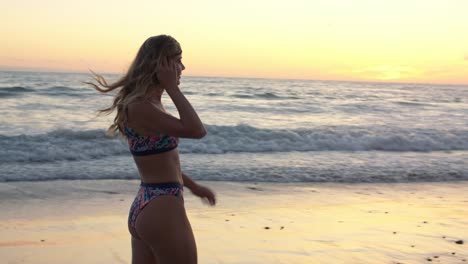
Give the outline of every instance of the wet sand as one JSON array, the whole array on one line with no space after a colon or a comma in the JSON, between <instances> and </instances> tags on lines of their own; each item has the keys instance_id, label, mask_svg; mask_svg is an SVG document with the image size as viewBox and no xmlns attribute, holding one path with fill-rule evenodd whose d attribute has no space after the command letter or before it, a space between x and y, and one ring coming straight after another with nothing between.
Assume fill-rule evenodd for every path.
<instances>
[{"instance_id":1,"label":"wet sand","mask_svg":"<svg viewBox=\"0 0 468 264\"><path fill-rule=\"evenodd\" d=\"M217 191L218 205L214 207L206 206L186 189L185 197L186 207L196 238L200 263L468 263L468 182L434 183L394 183L379 184L300 183L294 184L258 183L201 182ZM126 224L127 213L138 185L138 181L109 180L91 181L22 182L0 183L0 258L2 263L130 263L130 242Z\"/></svg>"}]
</instances>

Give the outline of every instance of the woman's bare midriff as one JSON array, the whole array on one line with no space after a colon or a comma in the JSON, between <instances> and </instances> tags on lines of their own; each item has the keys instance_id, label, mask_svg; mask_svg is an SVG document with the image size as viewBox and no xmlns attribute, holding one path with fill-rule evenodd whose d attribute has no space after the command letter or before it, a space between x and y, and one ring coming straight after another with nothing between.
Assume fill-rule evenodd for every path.
<instances>
[{"instance_id":1,"label":"woman's bare midriff","mask_svg":"<svg viewBox=\"0 0 468 264\"><path fill-rule=\"evenodd\" d=\"M133 156L138 169L142 182L149 183L176 182L183 184L182 173L180 167L179 154L177 149L175 149L170 151L162 153L152 155L144 156Z\"/></svg>"}]
</instances>

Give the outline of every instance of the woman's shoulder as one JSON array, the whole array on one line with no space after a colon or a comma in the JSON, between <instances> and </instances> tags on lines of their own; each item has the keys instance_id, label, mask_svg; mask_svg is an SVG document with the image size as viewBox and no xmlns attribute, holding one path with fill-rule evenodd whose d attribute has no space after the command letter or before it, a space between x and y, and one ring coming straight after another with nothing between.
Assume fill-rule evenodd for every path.
<instances>
[{"instance_id":1,"label":"woman's shoulder","mask_svg":"<svg viewBox=\"0 0 468 264\"><path fill-rule=\"evenodd\" d=\"M165 112L165 110L161 103L157 103L150 100L140 99L142 100L136 100L132 102L131 102L127 105L128 109L128 111L139 112L143 112L147 113L149 111L158 111Z\"/></svg>"},{"instance_id":2,"label":"woman's shoulder","mask_svg":"<svg viewBox=\"0 0 468 264\"><path fill-rule=\"evenodd\" d=\"M151 105L148 100L144 100L140 99L141 100L134 100L128 103L127 105L128 111L139 111L143 110Z\"/></svg>"},{"instance_id":3,"label":"woman's shoulder","mask_svg":"<svg viewBox=\"0 0 468 264\"><path fill-rule=\"evenodd\" d=\"M147 100L143 100L141 101L136 101L128 104L127 107L127 113L129 117L133 117L138 119L138 117L142 117L149 114L154 114L159 112L163 112L165 111L159 108L151 102Z\"/></svg>"},{"instance_id":4,"label":"woman's shoulder","mask_svg":"<svg viewBox=\"0 0 468 264\"><path fill-rule=\"evenodd\" d=\"M148 100L141 100L139 101L135 101L127 105L127 124L136 128L142 127L146 127L149 121L154 119L161 115L166 113L163 107L159 106L152 102Z\"/></svg>"}]
</instances>

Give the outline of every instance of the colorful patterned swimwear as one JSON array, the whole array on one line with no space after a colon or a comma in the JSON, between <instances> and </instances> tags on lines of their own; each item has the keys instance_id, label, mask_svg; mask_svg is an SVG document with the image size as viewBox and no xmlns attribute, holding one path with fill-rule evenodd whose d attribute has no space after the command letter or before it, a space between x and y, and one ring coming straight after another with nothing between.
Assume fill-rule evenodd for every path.
<instances>
[{"instance_id":1,"label":"colorful patterned swimwear","mask_svg":"<svg viewBox=\"0 0 468 264\"><path fill-rule=\"evenodd\" d=\"M128 221L128 225L130 233L138 239L138 236L136 230L136 221L139 214L147 204L156 198L165 195L170 195L174 196L179 197L183 200L183 185L179 183L174 182L162 183L145 183L141 182L140 188L130 209Z\"/></svg>"},{"instance_id":2,"label":"colorful patterned swimwear","mask_svg":"<svg viewBox=\"0 0 468 264\"><path fill-rule=\"evenodd\" d=\"M177 137L167 135L160 133L154 135L148 136L141 135L125 124L124 127L124 132L127 138L128 143L131 153L135 156L141 156L157 154L169 151L177 148L179 141Z\"/></svg>"}]
</instances>

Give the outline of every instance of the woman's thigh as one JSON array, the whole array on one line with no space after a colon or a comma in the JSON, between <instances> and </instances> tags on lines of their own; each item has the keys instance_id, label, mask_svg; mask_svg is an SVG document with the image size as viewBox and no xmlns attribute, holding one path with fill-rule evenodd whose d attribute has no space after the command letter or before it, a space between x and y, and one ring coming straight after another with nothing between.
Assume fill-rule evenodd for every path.
<instances>
[{"instance_id":1,"label":"woman's thigh","mask_svg":"<svg viewBox=\"0 0 468 264\"><path fill-rule=\"evenodd\" d=\"M154 198L140 213L136 222L136 230L139 236L152 250L161 264L173 263L174 264L181 263L188 264L197 263L197 258L196 245L192 230L185 211L183 198L169 195Z\"/></svg>"},{"instance_id":2,"label":"woman's thigh","mask_svg":"<svg viewBox=\"0 0 468 264\"><path fill-rule=\"evenodd\" d=\"M131 240L132 248L132 264L159 264L151 248L143 241L132 236L132 242Z\"/></svg>"}]
</instances>

